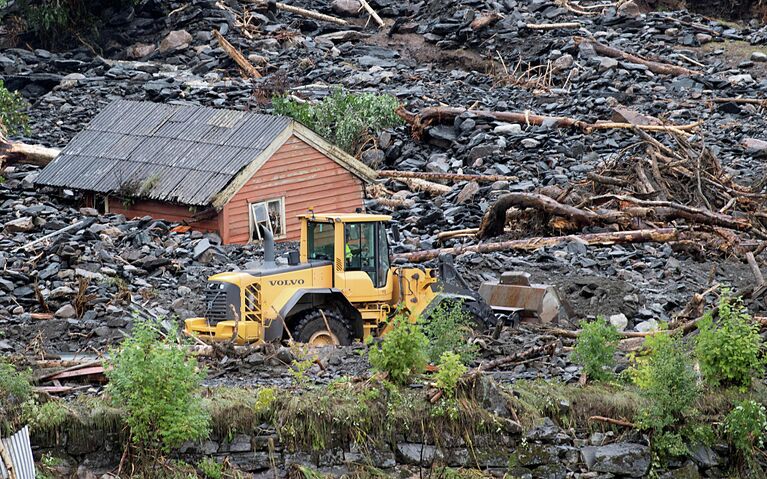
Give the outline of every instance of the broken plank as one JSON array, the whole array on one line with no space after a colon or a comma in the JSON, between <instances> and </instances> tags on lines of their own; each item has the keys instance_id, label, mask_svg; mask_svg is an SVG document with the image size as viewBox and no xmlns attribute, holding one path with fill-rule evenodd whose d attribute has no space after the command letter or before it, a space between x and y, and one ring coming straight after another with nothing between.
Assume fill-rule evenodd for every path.
<instances>
[{"instance_id":1,"label":"broken plank","mask_svg":"<svg viewBox=\"0 0 767 479\"><path fill-rule=\"evenodd\" d=\"M55 373L46 378L47 381L51 381L55 380L78 377L95 375L104 373L104 367L100 365L96 366L76 369L77 370L64 371L57 373Z\"/></svg>"}]
</instances>

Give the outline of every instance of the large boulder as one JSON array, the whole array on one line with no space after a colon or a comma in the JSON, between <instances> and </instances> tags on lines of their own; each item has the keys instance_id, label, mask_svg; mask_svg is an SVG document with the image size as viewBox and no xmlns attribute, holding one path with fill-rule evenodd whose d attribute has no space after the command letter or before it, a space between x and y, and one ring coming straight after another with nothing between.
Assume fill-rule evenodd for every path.
<instances>
[{"instance_id":1,"label":"large boulder","mask_svg":"<svg viewBox=\"0 0 767 479\"><path fill-rule=\"evenodd\" d=\"M634 443L615 443L603 446L589 446L581 449L581 456L590 471L615 474L632 477L644 477L650 468L651 458L650 447Z\"/></svg>"}]
</instances>

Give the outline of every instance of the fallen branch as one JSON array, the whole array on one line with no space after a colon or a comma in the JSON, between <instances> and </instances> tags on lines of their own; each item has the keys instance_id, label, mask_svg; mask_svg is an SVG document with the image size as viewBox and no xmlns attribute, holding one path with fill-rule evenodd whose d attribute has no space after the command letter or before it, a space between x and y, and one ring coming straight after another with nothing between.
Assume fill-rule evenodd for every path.
<instances>
[{"instance_id":1,"label":"fallen branch","mask_svg":"<svg viewBox=\"0 0 767 479\"><path fill-rule=\"evenodd\" d=\"M575 45L587 44L593 47L596 53L613 58L618 58L626 61L632 63L644 65L652 72L658 74L667 74L679 76L686 76L699 74L699 72L675 65L648 60L643 58L583 37L574 37Z\"/></svg>"},{"instance_id":2,"label":"fallen branch","mask_svg":"<svg viewBox=\"0 0 767 479\"><path fill-rule=\"evenodd\" d=\"M550 30L564 28L578 28L582 27L582 24L577 22L565 22L561 23L537 24L530 23L526 24L526 28L534 30Z\"/></svg>"},{"instance_id":3,"label":"fallen branch","mask_svg":"<svg viewBox=\"0 0 767 479\"><path fill-rule=\"evenodd\" d=\"M681 232L675 228L652 229L572 235L549 237L540 237L491 243L483 243L474 245L435 249L399 254L394 257L413 263L422 262L437 258L441 254L450 254L454 256L469 252L486 253L502 251L519 250L526 251L558 245L570 241L579 241L588 246L651 242L666 242L678 240Z\"/></svg>"},{"instance_id":4,"label":"fallen branch","mask_svg":"<svg viewBox=\"0 0 767 479\"><path fill-rule=\"evenodd\" d=\"M377 172L378 177L391 178L417 178L429 180L440 180L456 182L465 181L487 182L490 183L498 181L504 181L515 182L519 180L517 176L491 175L461 174L453 173L425 172L398 171L392 170L383 170Z\"/></svg>"},{"instance_id":5,"label":"fallen branch","mask_svg":"<svg viewBox=\"0 0 767 479\"><path fill-rule=\"evenodd\" d=\"M632 428L636 428L636 424L623 420L600 416L592 416L588 418L588 422L601 422L609 424Z\"/></svg>"},{"instance_id":6,"label":"fallen branch","mask_svg":"<svg viewBox=\"0 0 767 479\"><path fill-rule=\"evenodd\" d=\"M767 99L742 98L714 98L711 100L715 103L725 103L748 104L753 104L763 106L767 106Z\"/></svg>"},{"instance_id":7,"label":"fallen branch","mask_svg":"<svg viewBox=\"0 0 767 479\"><path fill-rule=\"evenodd\" d=\"M212 33L219 43L222 48L227 54L240 68L247 76L254 78L261 78L262 76L254 66L246 59L242 53L223 37L217 30L213 30Z\"/></svg>"},{"instance_id":8,"label":"fallen branch","mask_svg":"<svg viewBox=\"0 0 767 479\"><path fill-rule=\"evenodd\" d=\"M385 23L373 8L369 4L366 0L358 0L362 6L370 15L374 20L381 28L385 27Z\"/></svg>"},{"instance_id":9,"label":"fallen branch","mask_svg":"<svg viewBox=\"0 0 767 479\"><path fill-rule=\"evenodd\" d=\"M348 21L343 19L324 14L318 12L297 7L279 2L276 3L276 8L285 11L316 20L329 22L344 26L348 25Z\"/></svg>"},{"instance_id":10,"label":"fallen branch","mask_svg":"<svg viewBox=\"0 0 767 479\"><path fill-rule=\"evenodd\" d=\"M632 203L644 207L653 208L652 213L657 216L661 216L665 219L682 218L693 222L728 228L743 231L748 231L753 227L749 220L742 218L737 218L717 212L692 207L669 201L659 201L643 200L625 195L620 195L608 194L606 195L598 196L591 199L592 202L598 202L605 199L614 199L623 202ZM669 209L669 212L663 209Z\"/></svg>"},{"instance_id":11,"label":"fallen branch","mask_svg":"<svg viewBox=\"0 0 767 479\"><path fill-rule=\"evenodd\" d=\"M546 356L549 356L554 354L559 343L558 341L553 341L544 345L535 347L507 356L490 361L479 365L476 371L487 371L508 364L515 363L519 361Z\"/></svg>"}]
</instances>

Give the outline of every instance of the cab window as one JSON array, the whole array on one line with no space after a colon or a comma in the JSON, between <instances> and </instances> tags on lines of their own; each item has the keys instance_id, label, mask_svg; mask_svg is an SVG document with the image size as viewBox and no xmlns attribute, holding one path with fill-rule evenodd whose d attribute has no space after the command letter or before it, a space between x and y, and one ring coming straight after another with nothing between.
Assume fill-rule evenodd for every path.
<instances>
[{"instance_id":1,"label":"cab window","mask_svg":"<svg viewBox=\"0 0 767 479\"><path fill-rule=\"evenodd\" d=\"M333 260L334 254L334 225L331 223L315 222L310 221L307 225L307 247L309 260Z\"/></svg>"},{"instance_id":2,"label":"cab window","mask_svg":"<svg viewBox=\"0 0 767 479\"><path fill-rule=\"evenodd\" d=\"M388 249L385 228L381 223L365 222L363 223L349 223L345 225L345 271L363 271L369 276L376 288L385 287L389 265Z\"/></svg>"}]
</instances>

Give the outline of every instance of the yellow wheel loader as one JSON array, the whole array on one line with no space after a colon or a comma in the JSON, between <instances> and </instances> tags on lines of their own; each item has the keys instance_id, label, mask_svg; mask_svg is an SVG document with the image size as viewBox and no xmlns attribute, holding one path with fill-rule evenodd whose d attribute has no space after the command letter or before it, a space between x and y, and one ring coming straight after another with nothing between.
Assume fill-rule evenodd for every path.
<instances>
[{"instance_id":1,"label":"yellow wheel loader","mask_svg":"<svg viewBox=\"0 0 767 479\"><path fill-rule=\"evenodd\" d=\"M481 329L496 325L493 312L477 293L471 291L452 266L452 261L441 258L439 271L417 267L402 267L391 264L386 224L392 219L387 215L312 213L300 216L301 232L300 251L288 253L288 265L277 265L274 260L274 241L269 231L264 231L264 264L260 269L221 273L209 277L205 292L205 316L185 320L185 331L207 341L229 341L236 335L236 343L280 340L288 338L315 345L347 345L358 339L385 334L395 314L403 314L414 322L420 317L428 319L430 312L443 301L459 301ZM392 234L398 240L398 230L393 227Z\"/></svg>"}]
</instances>

